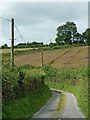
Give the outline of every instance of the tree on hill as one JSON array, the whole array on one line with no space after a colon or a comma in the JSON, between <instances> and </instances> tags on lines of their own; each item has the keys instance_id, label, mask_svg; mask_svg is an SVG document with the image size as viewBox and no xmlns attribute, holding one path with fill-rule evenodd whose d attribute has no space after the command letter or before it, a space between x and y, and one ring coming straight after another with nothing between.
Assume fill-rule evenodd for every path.
<instances>
[{"instance_id":1,"label":"tree on hill","mask_svg":"<svg viewBox=\"0 0 90 120\"><path fill-rule=\"evenodd\" d=\"M82 34L84 39L86 42L87 43L90 45L90 28L87 28L89 29L85 29L87 30Z\"/></svg>"},{"instance_id":2,"label":"tree on hill","mask_svg":"<svg viewBox=\"0 0 90 120\"><path fill-rule=\"evenodd\" d=\"M79 33L77 33L73 42L73 44L78 44L78 43L82 44L86 42L85 41L83 35Z\"/></svg>"},{"instance_id":3,"label":"tree on hill","mask_svg":"<svg viewBox=\"0 0 90 120\"><path fill-rule=\"evenodd\" d=\"M67 44L72 44L76 35L77 35L77 28L75 23L73 22L67 22L66 24L58 27L57 30L57 38L55 40L57 45L60 45L64 43Z\"/></svg>"}]
</instances>

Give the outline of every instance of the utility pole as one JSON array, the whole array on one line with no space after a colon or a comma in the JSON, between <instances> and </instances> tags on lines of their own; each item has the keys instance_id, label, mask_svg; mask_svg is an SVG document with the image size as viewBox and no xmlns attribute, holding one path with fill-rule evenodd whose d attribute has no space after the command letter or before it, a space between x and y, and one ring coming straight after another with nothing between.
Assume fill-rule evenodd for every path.
<instances>
[{"instance_id":1,"label":"utility pole","mask_svg":"<svg viewBox=\"0 0 90 120\"><path fill-rule=\"evenodd\" d=\"M41 67L43 67L43 50L41 50Z\"/></svg>"},{"instance_id":2,"label":"utility pole","mask_svg":"<svg viewBox=\"0 0 90 120\"><path fill-rule=\"evenodd\" d=\"M14 18L12 18L11 21L11 65L13 68L14 64Z\"/></svg>"}]
</instances>

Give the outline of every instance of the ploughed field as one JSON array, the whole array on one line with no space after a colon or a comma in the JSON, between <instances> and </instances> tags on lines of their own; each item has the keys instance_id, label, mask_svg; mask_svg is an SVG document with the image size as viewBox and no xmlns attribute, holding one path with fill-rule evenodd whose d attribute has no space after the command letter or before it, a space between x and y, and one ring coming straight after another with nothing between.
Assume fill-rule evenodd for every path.
<instances>
[{"instance_id":1,"label":"ploughed field","mask_svg":"<svg viewBox=\"0 0 90 120\"><path fill-rule=\"evenodd\" d=\"M66 48L61 49L51 50L44 50L43 53L43 60L44 64L49 65L56 68L60 69L65 68L71 68L75 69L76 68L80 68L88 64L88 46L82 46L78 47ZM15 64L19 66L20 65L26 64L30 64L36 66L40 66L41 64L41 55L40 51L30 51L22 54L16 55L15 56ZM8 56L7 58L9 58Z\"/></svg>"}]
</instances>

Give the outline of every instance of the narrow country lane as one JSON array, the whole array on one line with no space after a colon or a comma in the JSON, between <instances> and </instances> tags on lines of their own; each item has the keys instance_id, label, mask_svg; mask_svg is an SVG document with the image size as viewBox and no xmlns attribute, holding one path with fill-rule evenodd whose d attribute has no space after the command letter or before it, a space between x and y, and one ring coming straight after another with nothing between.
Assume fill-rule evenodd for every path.
<instances>
[{"instance_id":1,"label":"narrow country lane","mask_svg":"<svg viewBox=\"0 0 90 120\"><path fill-rule=\"evenodd\" d=\"M79 108L78 106L75 98L74 95L68 92L63 91L54 89L52 89L52 94L53 92L52 98L46 103L44 107L40 108L42 109L34 115L33 118L85 118L83 114ZM56 108L57 110L58 102L60 97L60 93L57 92L61 92L65 94L66 96L66 101L61 111L58 115L59 116L55 116Z\"/></svg>"},{"instance_id":2,"label":"narrow country lane","mask_svg":"<svg viewBox=\"0 0 90 120\"><path fill-rule=\"evenodd\" d=\"M58 117L61 118L85 118L82 112L79 108L77 104L76 97L75 99L74 95L68 92L63 91L59 90L54 90L57 91L64 93L66 96L66 102L63 109L62 110Z\"/></svg>"},{"instance_id":3,"label":"narrow country lane","mask_svg":"<svg viewBox=\"0 0 90 120\"><path fill-rule=\"evenodd\" d=\"M49 103L46 103L44 107L38 112L35 114L33 118L54 118L54 113L56 110L57 106L60 96L60 94L56 92L52 91L52 95L53 93L52 98L47 102Z\"/></svg>"}]
</instances>

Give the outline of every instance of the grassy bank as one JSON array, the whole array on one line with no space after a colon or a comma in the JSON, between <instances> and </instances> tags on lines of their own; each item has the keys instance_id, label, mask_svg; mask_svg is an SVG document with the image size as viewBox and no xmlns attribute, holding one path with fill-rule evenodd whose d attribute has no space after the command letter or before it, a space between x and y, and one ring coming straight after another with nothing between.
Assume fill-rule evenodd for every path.
<instances>
[{"instance_id":1,"label":"grassy bank","mask_svg":"<svg viewBox=\"0 0 90 120\"><path fill-rule=\"evenodd\" d=\"M7 62L9 63L4 63L4 65L2 67L2 98L3 102L2 111L3 115L2 113L3 118L31 118L35 112L36 112L49 100L52 95L50 89L44 84L44 80L46 76L46 74L39 66L39 68L28 65L26 65L18 67L14 66L13 70L10 66L9 61Z\"/></svg>"},{"instance_id":2,"label":"grassy bank","mask_svg":"<svg viewBox=\"0 0 90 120\"><path fill-rule=\"evenodd\" d=\"M55 68L48 66L44 65L43 68L39 67L35 67L30 65L25 65L17 67L14 68L14 71L12 71L8 64L5 64L3 68L3 72L2 76L3 80L2 79L3 87L3 118L9 118L7 117L16 118L28 118L32 117L34 113L38 111L46 102L51 97L51 93L49 89L46 85L47 85L51 88L53 88L63 90L70 92L74 94L77 100L78 104L82 111L85 116L88 117L88 67L86 66L82 68L78 69L63 69L59 70ZM20 82L22 83L22 88L20 83Z\"/></svg>"},{"instance_id":3,"label":"grassy bank","mask_svg":"<svg viewBox=\"0 0 90 120\"><path fill-rule=\"evenodd\" d=\"M44 68L43 68L46 73L46 77L47 76L45 81L46 85L47 85L51 88L59 89L62 90L67 91L74 94L77 100L78 104L82 111L85 116L88 117L88 68L87 66L80 69L75 70L73 69L63 69L59 70L48 66L44 66Z\"/></svg>"},{"instance_id":4,"label":"grassy bank","mask_svg":"<svg viewBox=\"0 0 90 120\"><path fill-rule=\"evenodd\" d=\"M48 87L46 86L44 86L42 87L28 95L29 96L19 99L18 99L9 103L4 104L3 107L3 118L31 118L34 114L36 112L48 101L51 96L51 93Z\"/></svg>"}]
</instances>

